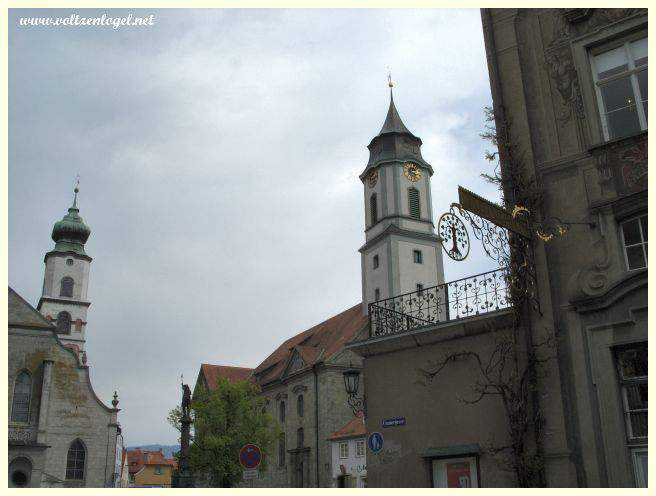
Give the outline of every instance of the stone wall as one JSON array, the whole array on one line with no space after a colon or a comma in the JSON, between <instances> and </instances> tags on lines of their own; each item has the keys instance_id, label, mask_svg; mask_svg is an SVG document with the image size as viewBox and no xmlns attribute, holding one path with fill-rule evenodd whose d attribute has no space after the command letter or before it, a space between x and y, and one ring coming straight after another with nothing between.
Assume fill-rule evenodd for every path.
<instances>
[{"instance_id":1,"label":"stone wall","mask_svg":"<svg viewBox=\"0 0 656 496\"><path fill-rule=\"evenodd\" d=\"M88 369L80 365L74 353L62 346L50 331L9 329L9 401L11 405L14 378L22 370L29 370L33 375L33 389L30 420L30 427L38 430L38 444L50 446L44 450L42 458L33 461L35 479L41 474L64 480L67 454L70 444L79 438L86 447L85 477L84 487L102 487L111 482L114 464L117 423L117 411L102 404L93 391L89 381ZM51 369L49 391L46 405L39 404L44 377L44 364L50 362ZM28 450L33 452L36 448L25 447L15 448L10 446L9 460Z\"/></svg>"}]
</instances>

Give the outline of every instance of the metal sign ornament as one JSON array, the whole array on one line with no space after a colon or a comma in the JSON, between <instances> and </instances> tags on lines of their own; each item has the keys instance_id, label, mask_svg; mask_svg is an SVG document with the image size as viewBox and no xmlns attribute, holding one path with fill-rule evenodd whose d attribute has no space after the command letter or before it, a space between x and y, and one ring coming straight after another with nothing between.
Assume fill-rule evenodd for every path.
<instances>
[{"instance_id":1,"label":"metal sign ornament","mask_svg":"<svg viewBox=\"0 0 656 496\"><path fill-rule=\"evenodd\" d=\"M441 239L441 243L443 248L449 257L457 261L461 261L466 258L470 250L470 242L467 230L461 219L453 213L448 212L443 214L440 218L438 224L438 232Z\"/></svg>"}]
</instances>

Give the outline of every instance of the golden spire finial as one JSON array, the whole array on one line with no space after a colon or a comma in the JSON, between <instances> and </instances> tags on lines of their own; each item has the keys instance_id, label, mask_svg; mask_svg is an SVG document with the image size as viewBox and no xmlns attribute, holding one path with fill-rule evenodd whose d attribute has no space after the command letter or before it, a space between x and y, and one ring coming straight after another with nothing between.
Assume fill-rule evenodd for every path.
<instances>
[{"instance_id":1,"label":"golden spire finial","mask_svg":"<svg viewBox=\"0 0 656 496\"><path fill-rule=\"evenodd\" d=\"M388 67L388 86L391 88L393 88L394 84L391 77L391 69L390 71Z\"/></svg>"}]
</instances>

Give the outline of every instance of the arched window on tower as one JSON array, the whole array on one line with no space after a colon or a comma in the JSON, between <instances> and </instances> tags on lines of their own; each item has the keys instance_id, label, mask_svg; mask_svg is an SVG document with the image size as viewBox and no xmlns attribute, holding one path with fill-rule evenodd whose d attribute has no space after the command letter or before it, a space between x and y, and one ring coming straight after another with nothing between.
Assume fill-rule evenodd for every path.
<instances>
[{"instance_id":1,"label":"arched window on tower","mask_svg":"<svg viewBox=\"0 0 656 496\"><path fill-rule=\"evenodd\" d=\"M71 330L71 314L65 311L61 311L57 316L56 325L58 333L70 334Z\"/></svg>"},{"instance_id":2,"label":"arched window on tower","mask_svg":"<svg viewBox=\"0 0 656 496\"><path fill-rule=\"evenodd\" d=\"M14 385L14 391L12 400L11 417L12 422L28 423L32 388L32 378L30 373L26 371L21 371L16 377Z\"/></svg>"},{"instance_id":3,"label":"arched window on tower","mask_svg":"<svg viewBox=\"0 0 656 496\"><path fill-rule=\"evenodd\" d=\"M83 481L84 479L86 452L85 447L81 440L77 439L72 442L69 448L67 456L66 475L66 480Z\"/></svg>"},{"instance_id":4,"label":"arched window on tower","mask_svg":"<svg viewBox=\"0 0 656 496\"><path fill-rule=\"evenodd\" d=\"M411 218L420 219L421 215L420 198L420 193L416 188L412 187L408 189L408 204L409 214Z\"/></svg>"},{"instance_id":5,"label":"arched window on tower","mask_svg":"<svg viewBox=\"0 0 656 496\"><path fill-rule=\"evenodd\" d=\"M370 207L371 225L373 225L377 223L378 219L377 202L377 197L376 193L373 193L370 197Z\"/></svg>"},{"instance_id":6,"label":"arched window on tower","mask_svg":"<svg viewBox=\"0 0 656 496\"><path fill-rule=\"evenodd\" d=\"M280 424L284 424L285 422L285 413L286 415L285 408L285 402L283 401L281 401L279 407L279 416Z\"/></svg>"},{"instance_id":7,"label":"arched window on tower","mask_svg":"<svg viewBox=\"0 0 656 496\"><path fill-rule=\"evenodd\" d=\"M304 399L302 394L298 396L297 401L297 412L299 417L303 417L304 415Z\"/></svg>"},{"instance_id":8,"label":"arched window on tower","mask_svg":"<svg viewBox=\"0 0 656 496\"><path fill-rule=\"evenodd\" d=\"M70 277L64 277L61 281L61 285L60 296L65 297L73 297L73 293L74 283L73 279Z\"/></svg>"},{"instance_id":9,"label":"arched window on tower","mask_svg":"<svg viewBox=\"0 0 656 496\"><path fill-rule=\"evenodd\" d=\"M304 430L302 427L297 430L297 448L300 448L304 447Z\"/></svg>"}]
</instances>

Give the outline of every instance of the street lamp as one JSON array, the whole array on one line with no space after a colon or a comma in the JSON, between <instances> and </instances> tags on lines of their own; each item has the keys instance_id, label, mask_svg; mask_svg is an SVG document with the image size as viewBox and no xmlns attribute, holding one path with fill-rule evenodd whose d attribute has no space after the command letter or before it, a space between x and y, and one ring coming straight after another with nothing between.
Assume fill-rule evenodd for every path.
<instances>
[{"instance_id":1,"label":"street lamp","mask_svg":"<svg viewBox=\"0 0 656 496\"><path fill-rule=\"evenodd\" d=\"M345 388L347 395L347 401L355 416L364 416L366 412L366 405L364 397L357 396L359 385L360 369L349 369L343 372Z\"/></svg>"}]
</instances>

